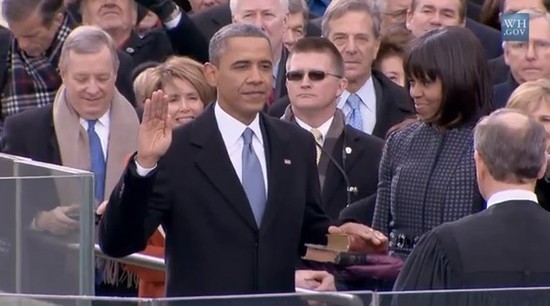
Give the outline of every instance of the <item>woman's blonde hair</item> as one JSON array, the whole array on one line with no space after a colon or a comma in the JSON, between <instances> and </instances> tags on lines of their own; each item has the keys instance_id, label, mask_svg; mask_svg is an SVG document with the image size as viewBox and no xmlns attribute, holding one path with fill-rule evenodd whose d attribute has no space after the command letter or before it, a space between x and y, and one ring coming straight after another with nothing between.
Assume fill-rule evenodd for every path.
<instances>
[{"instance_id":1,"label":"woman's blonde hair","mask_svg":"<svg viewBox=\"0 0 550 306\"><path fill-rule=\"evenodd\" d=\"M540 80L526 82L517 87L513 92L507 102L506 107L508 108L519 109L529 114L533 112L540 107L541 103L545 103L550 106L550 80L544 79L538 79Z\"/></svg>"},{"instance_id":2,"label":"woman's blonde hair","mask_svg":"<svg viewBox=\"0 0 550 306\"><path fill-rule=\"evenodd\" d=\"M205 106L216 99L216 90L214 86L209 85L203 71L203 65L196 61L187 57L174 56L169 58L163 63L155 67L146 69L138 76L134 82L134 90L138 104L142 104L147 98L151 97L152 93L157 90L162 89L175 78L188 81L197 91L201 100Z\"/></svg>"},{"instance_id":3,"label":"woman's blonde hair","mask_svg":"<svg viewBox=\"0 0 550 306\"><path fill-rule=\"evenodd\" d=\"M154 67L152 67L144 70L140 73L135 78L133 82L133 88L135 96L136 102L136 107L142 107L146 99L150 97L151 95L152 94L146 95L146 85L149 79L149 74L153 71Z\"/></svg>"}]
</instances>

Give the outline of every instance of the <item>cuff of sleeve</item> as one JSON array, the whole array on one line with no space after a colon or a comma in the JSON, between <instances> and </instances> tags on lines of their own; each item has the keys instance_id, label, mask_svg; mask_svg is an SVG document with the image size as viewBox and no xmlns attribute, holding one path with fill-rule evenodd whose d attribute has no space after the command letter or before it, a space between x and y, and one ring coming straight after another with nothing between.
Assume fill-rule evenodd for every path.
<instances>
[{"instance_id":1,"label":"cuff of sleeve","mask_svg":"<svg viewBox=\"0 0 550 306\"><path fill-rule=\"evenodd\" d=\"M136 170L137 174L141 177L145 177L158 167L157 166L157 165L151 168L146 168L141 166L137 161L137 154L135 158L134 156L134 162L136 166Z\"/></svg>"},{"instance_id":2,"label":"cuff of sleeve","mask_svg":"<svg viewBox=\"0 0 550 306\"><path fill-rule=\"evenodd\" d=\"M178 15L171 20L167 22L164 23L165 27L168 29L172 29L176 28L180 21L183 13L180 12Z\"/></svg>"}]
</instances>

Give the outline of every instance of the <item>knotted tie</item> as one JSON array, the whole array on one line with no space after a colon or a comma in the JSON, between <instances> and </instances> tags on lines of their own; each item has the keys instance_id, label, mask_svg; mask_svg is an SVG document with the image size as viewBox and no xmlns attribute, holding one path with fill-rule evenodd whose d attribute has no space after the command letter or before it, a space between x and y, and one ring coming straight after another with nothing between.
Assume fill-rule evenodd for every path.
<instances>
[{"instance_id":1,"label":"knotted tie","mask_svg":"<svg viewBox=\"0 0 550 306\"><path fill-rule=\"evenodd\" d=\"M363 124L360 109L361 98L356 94L354 93L350 95L346 101L346 105L347 103L351 109L348 113L346 117L346 119L347 123L351 125L353 127L359 130L363 130Z\"/></svg>"},{"instance_id":2,"label":"knotted tie","mask_svg":"<svg viewBox=\"0 0 550 306\"><path fill-rule=\"evenodd\" d=\"M320 159L322 152L321 148L318 146L322 146L323 140L323 136L319 130L315 128L313 128L309 131L313 134L315 140L318 145L316 145L316 161L318 165L320 160Z\"/></svg>"},{"instance_id":3,"label":"knotted tie","mask_svg":"<svg viewBox=\"0 0 550 306\"><path fill-rule=\"evenodd\" d=\"M106 167L105 163L105 159L102 148L100 139L98 135L95 130L95 126L98 120L88 120L88 134L90 154L91 164L91 169L94 174L94 195L99 205L103 200L104 196L105 184Z\"/></svg>"},{"instance_id":4,"label":"knotted tie","mask_svg":"<svg viewBox=\"0 0 550 306\"><path fill-rule=\"evenodd\" d=\"M244 143L242 154L242 184L252 210L256 223L259 227L265 210L266 202L266 193L264 180L261 166L258 158L254 151L252 144L254 133L250 128L246 128L242 135Z\"/></svg>"}]
</instances>

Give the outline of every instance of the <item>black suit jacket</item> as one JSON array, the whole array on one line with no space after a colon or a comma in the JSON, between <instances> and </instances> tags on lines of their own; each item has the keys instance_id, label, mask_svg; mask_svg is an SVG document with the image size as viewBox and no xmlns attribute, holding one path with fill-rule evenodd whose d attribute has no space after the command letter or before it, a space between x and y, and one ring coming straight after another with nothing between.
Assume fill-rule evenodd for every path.
<instances>
[{"instance_id":1,"label":"black suit jacket","mask_svg":"<svg viewBox=\"0 0 550 306\"><path fill-rule=\"evenodd\" d=\"M167 33L172 46L175 53L181 56L187 56L203 63L207 62L209 57L209 52L208 50L210 38L207 39L201 34L200 27L195 24L187 14L183 12L180 20L176 27L171 29L166 30Z\"/></svg>"},{"instance_id":2,"label":"black suit jacket","mask_svg":"<svg viewBox=\"0 0 550 306\"><path fill-rule=\"evenodd\" d=\"M192 14L190 18L200 31L204 38L209 41L218 30L224 26L232 22L231 11L228 3L212 7L205 11L196 14ZM310 21L306 24L306 36L312 36L317 37L321 35L320 27ZM310 20L318 17L310 13Z\"/></svg>"},{"instance_id":3,"label":"black suit jacket","mask_svg":"<svg viewBox=\"0 0 550 306\"><path fill-rule=\"evenodd\" d=\"M145 62L150 61L163 62L168 57L174 53L173 50L172 45L164 29L160 28L152 31L141 37L133 30L128 40L120 49L131 56L135 66L137 66Z\"/></svg>"},{"instance_id":4,"label":"black suit jacket","mask_svg":"<svg viewBox=\"0 0 550 306\"><path fill-rule=\"evenodd\" d=\"M53 105L49 105L42 107L29 110L12 116L6 119L4 126L4 138L2 144L2 152L4 153L26 157L37 161L61 165L61 159L53 122L53 118L52 111Z\"/></svg>"},{"instance_id":5,"label":"black suit jacket","mask_svg":"<svg viewBox=\"0 0 550 306\"><path fill-rule=\"evenodd\" d=\"M501 35L499 31L469 18L466 18L466 28L470 29L478 38L484 48L488 60L489 59L499 57L503 52L501 44L502 44Z\"/></svg>"},{"instance_id":6,"label":"black suit jacket","mask_svg":"<svg viewBox=\"0 0 550 306\"><path fill-rule=\"evenodd\" d=\"M489 60L489 67L491 74L491 78L493 85L496 85L500 83L505 82L507 78L510 71L510 70L509 66L507 66L504 59L504 55L499 56L499 57Z\"/></svg>"},{"instance_id":7,"label":"black suit jacket","mask_svg":"<svg viewBox=\"0 0 550 306\"><path fill-rule=\"evenodd\" d=\"M508 100L512 93L519 85L514 79L510 72L508 73L508 77L506 81L496 85L493 88L493 102L496 109L505 107Z\"/></svg>"},{"instance_id":8,"label":"black suit jacket","mask_svg":"<svg viewBox=\"0 0 550 306\"><path fill-rule=\"evenodd\" d=\"M305 242L326 243L325 235L329 221L320 205L319 184L315 161L314 141L309 133L289 123L260 114L268 172L268 200L261 227L258 229L243 189L229 158L215 118L214 107L210 106L194 121L174 131L170 148L158 163L158 168L144 178L137 175L134 163L130 163L120 182L113 192L107 209L100 224L99 239L103 251L110 256L119 257L143 250L150 235L161 223L166 231L166 249L165 253L167 277L166 290L168 296L238 294L294 291L294 265Z\"/></svg>"},{"instance_id":9,"label":"black suit jacket","mask_svg":"<svg viewBox=\"0 0 550 306\"><path fill-rule=\"evenodd\" d=\"M411 99L406 90L389 79L381 72L373 70L372 74L376 97L377 112L376 117L376 123L372 135L384 139L388 130L393 126L401 122L408 117L412 116L413 112ZM274 103L270 108L268 113L272 116L281 118L290 102L287 95Z\"/></svg>"},{"instance_id":10,"label":"black suit jacket","mask_svg":"<svg viewBox=\"0 0 550 306\"><path fill-rule=\"evenodd\" d=\"M550 222L550 214L534 202L523 200L511 200L490 207L484 211L437 227L421 239L408 259L396 283L396 289L403 290L490 288L547 286L550 282L550 269L548 265L550 237L548 226Z\"/></svg>"},{"instance_id":11,"label":"black suit jacket","mask_svg":"<svg viewBox=\"0 0 550 306\"><path fill-rule=\"evenodd\" d=\"M378 182L378 168L381 157L384 144L383 140L377 137L366 134L346 124L343 134L339 138L331 155L345 171L351 187L356 188L357 192L351 192L350 202L353 202L370 196L376 193ZM332 219L337 220L341 212L349 203L347 203L346 183L342 173L338 169L333 162L329 162L322 192L322 199L326 212Z\"/></svg>"}]
</instances>

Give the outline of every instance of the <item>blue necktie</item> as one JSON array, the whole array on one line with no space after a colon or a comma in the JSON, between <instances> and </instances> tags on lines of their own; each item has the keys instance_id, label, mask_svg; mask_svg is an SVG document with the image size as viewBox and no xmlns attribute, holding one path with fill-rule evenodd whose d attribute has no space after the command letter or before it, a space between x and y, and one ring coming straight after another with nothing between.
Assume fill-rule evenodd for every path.
<instances>
[{"instance_id":1,"label":"blue necktie","mask_svg":"<svg viewBox=\"0 0 550 306\"><path fill-rule=\"evenodd\" d=\"M363 129L362 117L361 116L360 107L361 99L357 94L353 93L354 94L350 94L350 95L346 101L346 105L347 103L351 109L348 113L346 117L346 120L348 124L357 129L362 131Z\"/></svg>"},{"instance_id":2,"label":"blue necktie","mask_svg":"<svg viewBox=\"0 0 550 306\"><path fill-rule=\"evenodd\" d=\"M91 169L94 174L94 194L96 201L97 199L98 204L102 202L104 197L105 183L105 177L106 169L105 160L102 148L100 139L98 135L95 130L95 125L97 122L97 120L88 120L88 134L90 154L91 164Z\"/></svg>"},{"instance_id":3,"label":"blue necktie","mask_svg":"<svg viewBox=\"0 0 550 306\"><path fill-rule=\"evenodd\" d=\"M254 133L250 128L246 128L242 135L244 143L242 154L242 184L252 210L256 223L259 227L265 210L266 202L266 193L263 175L259 160L253 149L252 140Z\"/></svg>"}]
</instances>

